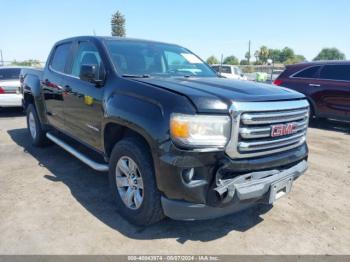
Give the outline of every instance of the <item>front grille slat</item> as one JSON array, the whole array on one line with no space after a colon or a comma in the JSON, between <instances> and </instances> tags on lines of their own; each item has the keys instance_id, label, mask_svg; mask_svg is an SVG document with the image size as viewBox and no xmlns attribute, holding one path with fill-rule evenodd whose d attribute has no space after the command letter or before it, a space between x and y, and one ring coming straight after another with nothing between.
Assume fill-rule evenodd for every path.
<instances>
[{"instance_id":1,"label":"front grille slat","mask_svg":"<svg viewBox=\"0 0 350 262\"><path fill-rule=\"evenodd\" d=\"M278 147L285 146L291 144L296 143L305 135L304 131L303 133L299 133L286 138L274 139L266 141L265 140L256 142L239 142L238 146L240 151L244 152L260 150L264 150Z\"/></svg>"},{"instance_id":2,"label":"front grille slat","mask_svg":"<svg viewBox=\"0 0 350 262\"><path fill-rule=\"evenodd\" d=\"M279 123L283 121L285 122L290 121L301 120L306 118L308 113L308 109L304 109L302 110L298 110L277 112L251 113L246 113L242 115L242 123L246 125L255 125L266 124Z\"/></svg>"},{"instance_id":3,"label":"front grille slat","mask_svg":"<svg viewBox=\"0 0 350 262\"><path fill-rule=\"evenodd\" d=\"M240 128L240 134L242 138L249 139L253 139L266 137L270 137L271 135L271 127L242 127L244 128ZM296 122L297 125L296 132L303 130L307 127L308 122L305 119L304 121L298 122Z\"/></svg>"},{"instance_id":4,"label":"front grille slat","mask_svg":"<svg viewBox=\"0 0 350 262\"><path fill-rule=\"evenodd\" d=\"M309 105L306 100L298 100L294 101L264 102L249 103L239 102L234 102L231 108L233 123L231 138L226 149L226 153L232 158L248 158L273 154L295 148L301 145L305 142L307 129L308 125ZM287 131L272 137L272 127L276 125L284 127L292 126L292 131Z\"/></svg>"}]
</instances>

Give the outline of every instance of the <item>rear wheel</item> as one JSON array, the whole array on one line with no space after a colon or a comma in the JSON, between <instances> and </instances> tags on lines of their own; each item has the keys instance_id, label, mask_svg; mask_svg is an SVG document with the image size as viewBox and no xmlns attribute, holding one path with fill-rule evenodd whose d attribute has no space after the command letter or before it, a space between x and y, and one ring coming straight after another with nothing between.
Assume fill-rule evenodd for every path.
<instances>
[{"instance_id":1,"label":"rear wheel","mask_svg":"<svg viewBox=\"0 0 350 262\"><path fill-rule=\"evenodd\" d=\"M109 180L113 198L114 198L118 212L127 220L134 224L143 226L155 223L159 221L164 217L161 206L161 195L157 188L155 178L152 158L148 148L143 141L137 138L126 138L117 143L114 147L111 155L109 173Z\"/></svg>"},{"instance_id":2,"label":"rear wheel","mask_svg":"<svg viewBox=\"0 0 350 262\"><path fill-rule=\"evenodd\" d=\"M42 128L41 124L39 119L35 108L33 104L29 104L27 108L27 126L32 142L33 146L43 146L48 144L48 141L46 137L46 134Z\"/></svg>"}]
</instances>

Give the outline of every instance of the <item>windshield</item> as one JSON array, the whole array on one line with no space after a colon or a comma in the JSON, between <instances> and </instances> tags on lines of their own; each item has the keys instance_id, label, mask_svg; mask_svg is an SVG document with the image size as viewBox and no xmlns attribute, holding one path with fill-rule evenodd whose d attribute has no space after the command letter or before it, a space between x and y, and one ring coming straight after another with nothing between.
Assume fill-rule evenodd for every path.
<instances>
[{"instance_id":1,"label":"windshield","mask_svg":"<svg viewBox=\"0 0 350 262\"><path fill-rule=\"evenodd\" d=\"M3 80L10 80L19 79L20 69L18 68L13 68L1 69L0 67L0 81Z\"/></svg>"},{"instance_id":2,"label":"windshield","mask_svg":"<svg viewBox=\"0 0 350 262\"><path fill-rule=\"evenodd\" d=\"M235 70L236 75L242 75L243 74L240 68L236 67Z\"/></svg>"},{"instance_id":3,"label":"windshield","mask_svg":"<svg viewBox=\"0 0 350 262\"><path fill-rule=\"evenodd\" d=\"M195 55L184 48L175 45L147 42L112 40L107 40L106 43L107 49L116 69L122 75L127 76L139 76L146 75L168 77L179 76L217 77L217 76L213 70Z\"/></svg>"}]
</instances>

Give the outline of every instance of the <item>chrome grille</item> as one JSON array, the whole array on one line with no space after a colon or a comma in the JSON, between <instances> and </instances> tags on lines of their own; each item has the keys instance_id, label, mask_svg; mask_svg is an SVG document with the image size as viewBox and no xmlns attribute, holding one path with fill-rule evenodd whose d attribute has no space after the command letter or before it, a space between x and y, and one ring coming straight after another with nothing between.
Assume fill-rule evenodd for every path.
<instances>
[{"instance_id":1,"label":"chrome grille","mask_svg":"<svg viewBox=\"0 0 350 262\"><path fill-rule=\"evenodd\" d=\"M231 139L226 148L226 153L232 158L246 158L266 155L288 150L300 146L305 142L308 123L308 118L309 106L307 100L297 100L295 101L271 102L258 102L252 103L234 102L231 108L231 112L233 123ZM271 137L272 126L282 124L287 124L292 123L295 127L292 134L275 137Z\"/></svg>"}]
</instances>

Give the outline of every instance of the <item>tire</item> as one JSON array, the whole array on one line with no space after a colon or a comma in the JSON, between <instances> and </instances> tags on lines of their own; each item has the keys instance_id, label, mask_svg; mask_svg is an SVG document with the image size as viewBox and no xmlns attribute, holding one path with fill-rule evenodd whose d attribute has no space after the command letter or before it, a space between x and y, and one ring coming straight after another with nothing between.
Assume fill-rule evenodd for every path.
<instances>
[{"instance_id":1,"label":"tire","mask_svg":"<svg viewBox=\"0 0 350 262\"><path fill-rule=\"evenodd\" d=\"M310 103L312 102L309 102L310 106L309 117L309 126L313 126L316 122L316 121L318 118L316 117L314 108L312 104Z\"/></svg>"},{"instance_id":2,"label":"tire","mask_svg":"<svg viewBox=\"0 0 350 262\"><path fill-rule=\"evenodd\" d=\"M157 188L155 178L152 158L148 148L142 140L137 138L129 137L122 140L115 145L112 151L109 166L109 181L112 195L118 211L120 215L133 224L143 226L153 224L163 219L164 217L161 205L161 195ZM131 175L127 176L125 173L134 174L134 182L129 182L132 181ZM132 184L135 189L130 189ZM127 169L121 168L127 166ZM128 171L124 173L121 170ZM135 193L129 193L133 191ZM126 197L132 195L132 197Z\"/></svg>"},{"instance_id":3,"label":"tire","mask_svg":"<svg viewBox=\"0 0 350 262\"><path fill-rule=\"evenodd\" d=\"M27 126L32 142L34 146L40 147L44 146L48 144L48 140L46 137L46 132L43 130L39 119L35 108L33 104L29 104L27 108L26 114L27 118Z\"/></svg>"}]
</instances>

